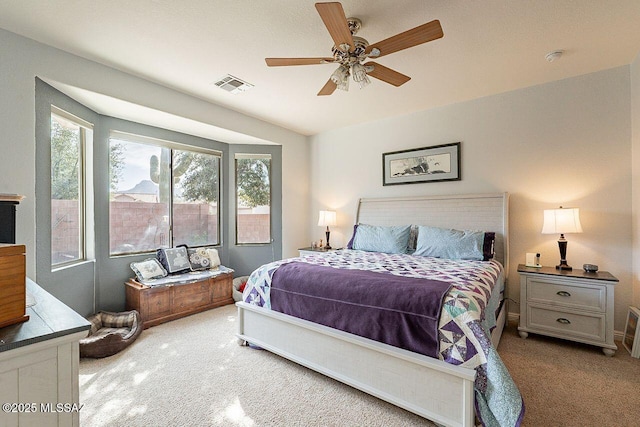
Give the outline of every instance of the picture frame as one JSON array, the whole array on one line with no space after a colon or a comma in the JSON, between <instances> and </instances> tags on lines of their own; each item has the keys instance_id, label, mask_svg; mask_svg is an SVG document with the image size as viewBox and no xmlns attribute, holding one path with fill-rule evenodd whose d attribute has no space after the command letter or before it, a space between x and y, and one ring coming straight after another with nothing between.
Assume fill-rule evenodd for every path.
<instances>
[{"instance_id":1,"label":"picture frame","mask_svg":"<svg viewBox=\"0 0 640 427\"><path fill-rule=\"evenodd\" d=\"M432 182L452 181L461 180L461 169L460 142L453 143L419 148L383 153L382 157L383 169L383 186Z\"/></svg>"},{"instance_id":2,"label":"picture frame","mask_svg":"<svg viewBox=\"0 0 640 427\"><path fill-rule=\"evenodd\" d=\"M640 358L640 309L630 306L629 309L623 338L622 342L624 347L629 351L632 357L636 358Z\"/></svg>"}]
</instances>

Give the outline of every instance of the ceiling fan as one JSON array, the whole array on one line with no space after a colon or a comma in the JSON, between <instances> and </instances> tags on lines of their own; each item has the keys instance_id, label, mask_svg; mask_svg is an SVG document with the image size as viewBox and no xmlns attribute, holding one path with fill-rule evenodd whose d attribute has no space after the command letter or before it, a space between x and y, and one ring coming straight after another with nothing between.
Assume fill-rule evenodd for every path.
<instances>
[{"instance_id":1,"label":"ceiling fan","mask_svg":"<svg viewBox=\"0 0 640 427\"><path fill-rule=\"evenodd\" d=\"M310 65L334 63L340 65L317 95L330 95L337 89L348 90L349 76L362 88L370 83L368 75L398 87L409 81L410 77L372 61L362 63L369 58L376 58L431 41L444 36L439 20L435 20L424 24L373 44L369 44L367 40L355 35L362 26L362 22L356 18L347 18L340 2L315 3L317 10L335 44L332 49L333 57L293 58L265 58L266 64L272 66Z\"/></svg>"}]
</instances>

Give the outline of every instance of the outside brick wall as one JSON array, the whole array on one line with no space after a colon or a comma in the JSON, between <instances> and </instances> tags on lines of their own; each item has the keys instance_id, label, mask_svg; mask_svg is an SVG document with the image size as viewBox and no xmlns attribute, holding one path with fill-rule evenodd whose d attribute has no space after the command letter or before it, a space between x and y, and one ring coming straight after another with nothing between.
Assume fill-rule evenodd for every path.
<instances>
[{"instance_id":1,"label":"outside brick wall","mask_svg":"<svg viewBox=\"0 0 640 427\"><path fill-rule=\"evenodd\" d=\"M76 200L52 200L51 225L52 232L51 237L52 259L52 264L57 264L79 259L79 241L78 220L79 202Z\"/></svg>"},{"instance_id":2,"label":"outside brick wall","mask_svg":"<svg viewBox=\"0 0 640 427\"><path fill-rule=\"evenodd\" d=\"M270 214L242 214L238 216L237 224L238 232L238 243L265 243L270 241Z\"/></svg>"},{"instance_id":3,"label":"outside brick wall","mask_svg":"<svg viewBox=\"0 0 640 427\"><path fill-rule=\"evenodd\" d=\"M125 202L110 201L110 247L112 252L121 253L132 251L149 251L168 245L168 217L167 206L159 203ZM217 240L217 221L215 209L206 204L174 204L174 244L187 243L190 247ZM52 262L57 263L78 258L78 202L73 200L52 200ZM270 214L240 214L238 220L238 241L242 243L261 243L268 242L270 238Z\"/></svg>"},{"instance_id":4,"label":"outside brick wall","mask_svg":"<svg viewBox=\"0 0 640 427\"><path fill-rule=\"evenodd\" d=\"M119 253L125 252L154 250L160 247L169 245L168 237L169 233L167 205L159 203L119 202L111 201L110 206L110 247L112 252ZM214 209L211 214L209 205L203 204L174 204L174 243L195 246L217 241L217 216Z\"/></svg>"}]
</instances>

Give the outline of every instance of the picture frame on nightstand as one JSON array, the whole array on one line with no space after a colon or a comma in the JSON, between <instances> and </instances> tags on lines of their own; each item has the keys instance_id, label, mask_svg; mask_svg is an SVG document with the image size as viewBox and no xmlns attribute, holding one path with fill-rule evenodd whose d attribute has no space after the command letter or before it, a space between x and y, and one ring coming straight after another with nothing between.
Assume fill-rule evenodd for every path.
<instances>
[{"instance_id":1,"label":"picture frame on nightstand","mask_svg":"<svg viewBox=\"0 0 640 427\"><path fill-rule=\"evenodd\" d=\"M640 358L640 309L630 306L629 309L626 324L623 340L623 345L630 353L633 358Z\"/></svg>"}]
</instances>

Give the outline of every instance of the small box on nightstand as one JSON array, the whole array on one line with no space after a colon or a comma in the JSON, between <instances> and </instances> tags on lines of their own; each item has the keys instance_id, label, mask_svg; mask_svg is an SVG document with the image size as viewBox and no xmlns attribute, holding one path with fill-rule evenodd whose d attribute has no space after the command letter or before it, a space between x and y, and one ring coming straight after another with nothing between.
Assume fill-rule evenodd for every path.
<instances>
[{"instance_id":1,"label":"small box on nightstand","mask_svg":"<svg viewBox=\"0 0 640 427\"><path fill-rule=\"evenodd\" d=\"M25 246L12 244L0 244L0 327L4 327L10 325L28 320L29 316L26 313L26 277Z\"/></svg>"}]
</instances>

